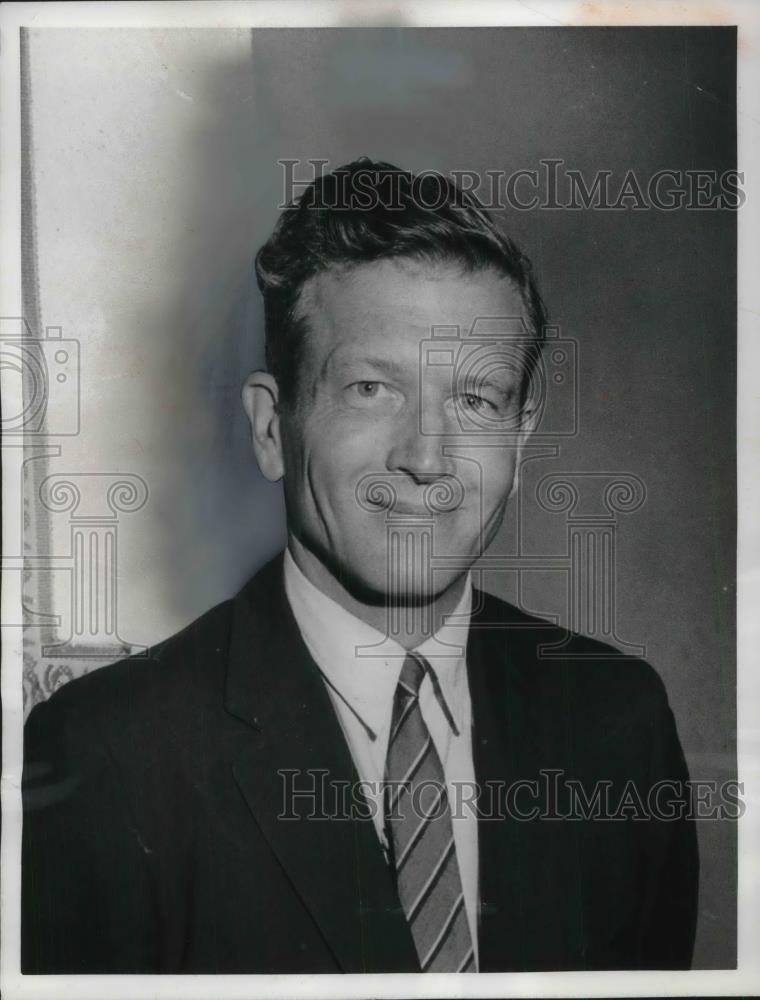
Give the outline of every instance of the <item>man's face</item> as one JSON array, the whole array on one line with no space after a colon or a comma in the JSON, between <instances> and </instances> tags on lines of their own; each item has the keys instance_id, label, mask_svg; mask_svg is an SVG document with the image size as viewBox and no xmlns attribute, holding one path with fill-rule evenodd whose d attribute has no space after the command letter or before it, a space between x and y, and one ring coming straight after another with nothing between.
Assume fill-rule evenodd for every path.
<instances>
[{"instance_id":1,"label":"man's face","mask_svg":"<svg viewBox=\"0 0 760 1000\"><path fill-rule=\"evenodd\" d=\"M391 592L407 601L443 593L483 551L498 529L515 478L516 447L494 446L493 436L482 432L504 426L514 431L519 409L520 365L515 363L515 342L497 338L485 345L489 358L482 364L483 343L467 343L467 335L477 317L521 317L525 312L515 284L492 271L465 273L457 266L387 261L361 265L348 272L325 272L308 281L298 302L309 328L302 364L298 407L280 418L288 530L346 589L381 600ZM458 369L464 372L469 351L475 361L468 377L454 377L452 364L429 363L432 327L458 327L462 338ZM454 557L447 562L436 560L431 584L424 567L430 556ZM389 583L389 559L393 559L394 584Z\"/></svg>"}]
</instances>

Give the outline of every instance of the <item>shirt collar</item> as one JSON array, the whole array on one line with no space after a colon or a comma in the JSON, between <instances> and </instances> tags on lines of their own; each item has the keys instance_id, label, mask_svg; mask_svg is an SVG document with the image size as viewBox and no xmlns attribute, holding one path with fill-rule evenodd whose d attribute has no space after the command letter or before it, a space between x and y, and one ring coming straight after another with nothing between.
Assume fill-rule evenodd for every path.
<instances>
[{"instance_id":1,"label":"shirt collar","mask_svg":"<svg viewBox=\"0 0 760 1000\"><path fill-rule=\"evenodd\" d=\"M327 682L363 724L373 739L390 727L395 691L406 654L402 646L349 612L310 582L286 550L284 558L284 578L286 593L295 618L308 649ZM453 723L457 732L461 731L467 692L465 653L472 603L471 579L469 573L462 597L442 627L414 650L428 661L434 674L434 686L445 713Z\"/></svg>"}]
</instances>

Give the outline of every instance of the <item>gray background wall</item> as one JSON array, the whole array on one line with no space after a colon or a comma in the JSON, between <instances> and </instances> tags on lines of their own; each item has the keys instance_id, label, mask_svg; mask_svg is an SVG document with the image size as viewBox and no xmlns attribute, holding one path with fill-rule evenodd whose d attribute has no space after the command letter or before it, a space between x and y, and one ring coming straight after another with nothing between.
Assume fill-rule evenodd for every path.
<instances>
[{"instance_id":1,"label":"gray background wall","mask_svg":"<svg viewBox=\"0 0 760 1000\"><path fill-rule=\"evenodd\" d=\"M364 153L418 171L537 169L541 158L561 159L590 178L600 169L647 178L660 169L725 169L735 166L735 35L731 29L605 28L375 29L300 30L31 31L27 34L28 150L34 193L25 236L37 244L25 276L37 328L54 325L81 342L81 431L59 443L60 454L28 460L27 510L38 522L26 545L31 555L60 555L61 567L30 576L26 598L30 611L59 614L62 623L28 641L27 684L30 703L99 661L45 657L41 645L70 631L69 519L34 511L34 492L44 474L134 473L148 484L148 502L118 522L118 633L130 644L151 644L226 597L284 540L279 488L266 484L255 469L237 396L243 376L261 360L261 307L251 288L251 256L275 223L282 184L278 158L326 158L335 166ZM646 483L647 503L618 526L618 635L641 645L666 682L693 778L722 780L735 774L734 559L735 216L725 211L545 211L505 213L502 223L532 258L554 322L579 344L580 427L555 463L535 462L524 470L523 548L534 554L562 551L565 521L549 518L531 501L538 478L549 471L629 472ZM700 824L703 871L696 967L731 967L735 962L735 830L728 824ZM535 612L564 616L563 589L555 573L526 577L522 599ZM514 599L515 575L490 573L489 589ZM516 543L513 518L491 550L509 553Z\"/></svg>"}]
</instances>

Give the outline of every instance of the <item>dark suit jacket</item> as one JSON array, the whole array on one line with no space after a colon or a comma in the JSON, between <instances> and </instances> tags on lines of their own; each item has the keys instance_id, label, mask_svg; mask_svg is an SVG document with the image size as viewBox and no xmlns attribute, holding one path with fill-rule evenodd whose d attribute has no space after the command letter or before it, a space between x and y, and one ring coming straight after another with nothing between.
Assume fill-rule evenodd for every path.
<instances>
[{"instance_id":1,"label":"dark suit jacket","mask_svg":"<svg viewBox=\"0 0 760 1000\"><path fill-rule=\"evenodd\" d=\"M328 771L328 781L356 781L351 757L322 680L301 639L284 593L281 558L268 565L233 599L214 608L145 657L122 661L72 682L32 712L25 730L22 967L24 972L103 972L226 973L419 971L413 943L371 820L283 819L283 768L304 772L296 784L306 788L311 770ZM610 647L562 631L477 590L466 655L473 706L473 746L476 777L491 790L479 807L481 971L664 968L689 967L695 926L697 859L693 821L647 819L487 819L494 789L523 788L512 803L524 814L537 804L556 813L566 807L565 782L578 780L591 800L595 781L608 781L614 802L631 779L642 798L658 779L685 780L686 768L664 689L656 672L643 661L612 659ZM568 639L559 658L544 659L538 647ZM335 813L329 784L313 812ZM558 804L551 803L553 782L560 789Z\"/></svg>"}]
</instances>

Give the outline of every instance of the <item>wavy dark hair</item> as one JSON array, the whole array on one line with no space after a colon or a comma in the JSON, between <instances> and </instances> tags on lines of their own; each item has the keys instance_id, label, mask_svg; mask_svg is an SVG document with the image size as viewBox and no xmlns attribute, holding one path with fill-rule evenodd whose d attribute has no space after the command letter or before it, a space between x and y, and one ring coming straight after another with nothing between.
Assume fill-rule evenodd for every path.
<instances>
[{"instance_id":1,"label":"wavy dark hair","mask_svg":"<svg viewBox=\"0 0 760 1000\"><path fill-rule=\"evenodd\" d=\"M279 386L282 407L293 406L297 400L300 367L308 325L306 317L298 314L299 297L304 284L312 277L333 267L351 267L374 261L397 258L434 263L456 262L466 271L491 269L513 280L522 298L532 341L526 356L520 403L524 403L533 370L538 362L546 319L545 308L533 278L531 262L501 230L472 194L464 191L443 174L428 172L416 176L391 164L362 157L314 180L296 200L282 212L272 234L255 256L257 282L265 303L266 364Z\"/></svg>"}]
</instances>

